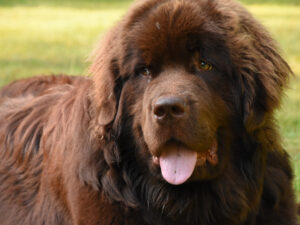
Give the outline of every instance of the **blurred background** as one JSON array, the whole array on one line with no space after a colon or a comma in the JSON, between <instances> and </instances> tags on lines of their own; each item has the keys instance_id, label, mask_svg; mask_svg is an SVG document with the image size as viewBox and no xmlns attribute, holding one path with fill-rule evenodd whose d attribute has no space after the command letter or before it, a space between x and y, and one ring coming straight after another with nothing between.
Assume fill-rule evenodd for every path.
<instances>
[{"instance_id":1,"label":"blurred background","mask_svg":"<svg viewBox=\"0 0 300 225\"><path fill-rule=\"evenodd\" d=\"M120 19L132 1L126 0L0 0L0 87L13 80L40 74L46 75L63 73L74 75L81 75L86 73L88 66L87 58L105 31L112 27L114 23ZM250 11L265 25L280 45L284 56L287 60L296 75L291 79L290 88L287 92L281 110L277 112L277 116L283 139L286 148L290 154L296 174L294 184L298 199L300 203L300 0L241 0Z\"/></svg>"}]
</instances>

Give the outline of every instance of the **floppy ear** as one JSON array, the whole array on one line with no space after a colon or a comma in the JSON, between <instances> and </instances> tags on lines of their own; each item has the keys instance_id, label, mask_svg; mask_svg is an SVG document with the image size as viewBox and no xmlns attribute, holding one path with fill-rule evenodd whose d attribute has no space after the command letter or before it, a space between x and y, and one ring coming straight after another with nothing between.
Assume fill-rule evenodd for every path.
<instances>
[{"instance_id":1,"label":"floppy ear","mask_svg":"<svg viewBox=\"0 0 300 225\"><path fill-rule=\"evenodd\" d=\"M238 81L242 98L241 100L242 104L241 106L244 120L244 125L248 131L252 131L262 126L267 118L272 118L274 110L279 107L284 88L287 84L288 78L292 73L291 69L279 54L276 44L265 29L249 14L243 10L236 27L230 35L230 48L234 64L237 71Z\"/></svg>"},{"instance_id":2,"label":"floppy ear","mask_svg":"<svg viewBox=\"0 0 300 225\"><path fill-rule=\"evenodd\" d=\"M116 37L116 31L112 29L105 37L101 42L100 45L92 55L92 63L90 69L91 74L92 72L94 83L93 90L92 94L93 102L98 118L98 124L103 126L107 125L112 122L116 114L116 110L117 98L115 91L116 87L116 83L119 77L119 72L118 65L117 61L115 57L117 52L116 50L117 46Z\"/></svg>"}]
</instances>

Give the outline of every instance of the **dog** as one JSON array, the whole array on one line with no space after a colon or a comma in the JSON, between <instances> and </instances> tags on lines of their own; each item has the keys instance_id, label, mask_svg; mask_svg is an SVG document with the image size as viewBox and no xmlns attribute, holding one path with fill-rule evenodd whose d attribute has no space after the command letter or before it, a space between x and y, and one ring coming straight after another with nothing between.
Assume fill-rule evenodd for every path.
<instances>
[{"instance_id":1,"label":"dog","mask_svg":"<svg viewBox=\"0 0 300 225\"><path fill-rule=\"evenodd\" d=\"M292 72L290 68L278 52L276 44L265 29L238 3L232 0L141 0L136 2L125 16L106 36L94 52L90 68L91 78L57 77L41 77L18 81L1 89L0 101L0 220L2 225L187 225L297 225L296 207L292 183L293 175L288 154L282 146L273 112L279 107L284 88Z\"/></svg>"}]
</instances>

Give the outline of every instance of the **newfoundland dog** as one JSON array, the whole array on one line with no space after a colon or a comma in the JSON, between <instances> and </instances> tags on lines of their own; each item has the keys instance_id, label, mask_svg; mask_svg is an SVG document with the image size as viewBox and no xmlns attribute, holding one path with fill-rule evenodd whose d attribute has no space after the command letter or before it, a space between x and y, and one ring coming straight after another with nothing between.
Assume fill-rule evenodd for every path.
<instances>
[{"instance_id":1,"label":"newfoundland dog","mask_svg":"<svg viewBox=\"0 0 300 225\"><path fill-rule=\"evenodd\" d=\"M292 187L293 176L288 155L282 146L274 117L274 110L279 107L283 90L291 73L291 69L279 54L275 43L263 27L238 3L232 0L138 0L124 18L107 35L93 55L90 70L93 78L57 77L41 77L15 82L0 91L0 225L296 225L296 209Z\"/></svg>"}]
</instances>

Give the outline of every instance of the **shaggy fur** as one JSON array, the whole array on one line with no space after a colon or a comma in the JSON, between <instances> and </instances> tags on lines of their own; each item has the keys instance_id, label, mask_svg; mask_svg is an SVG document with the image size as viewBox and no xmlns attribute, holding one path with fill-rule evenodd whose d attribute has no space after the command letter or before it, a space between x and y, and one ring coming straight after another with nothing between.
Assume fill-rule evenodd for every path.
<instances>
[{"instance_id":1,"label":"shaggy fur","mask_svg":"<svg viewBox=\"0 0 300 225\"><path fill-rule=\"evenodd\" d=\"M84 77L80 77L63 75L57 75L53 76L38 76L30 78L23 80L18 80L11 83L4 87L0 90L0 97L8 97L13 98L21 96L31 95L35 95L35 96L39 95L44 94L47 90L57 86L64 85L78 85L85 81L88 78Z\"/></svg>"},{"instance_id":2,"label":"shaggy fur","mask_svg":"<svg viewBox=\"0 0 300 225\"><path fill-rule=\"evenodd\" d=\"M0 95L0 225L192 225L296 225L296 207L291 183L293 177L288 155L281 145L281 141L274 120L274 110L279 107L283 90L291 73L290 68L278 53L276 45L262 26L239 4L230 0L139 0L120 23L110 31L95 52L91 67L92 79L68 77L36 78L16 82L3 88ZM197 152L197 164L191 178L179 185L170 184L162 175L158 159L175 146ZM217 149L212 155L207 156L207 149Z\"/></svg>"}]
</instances>

